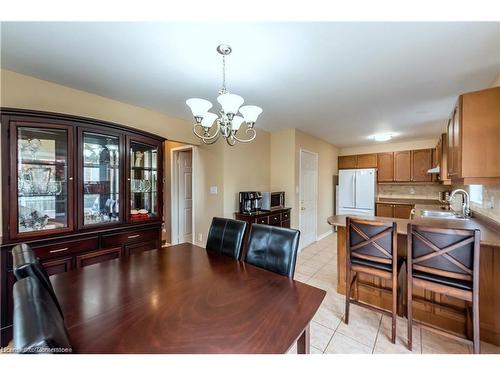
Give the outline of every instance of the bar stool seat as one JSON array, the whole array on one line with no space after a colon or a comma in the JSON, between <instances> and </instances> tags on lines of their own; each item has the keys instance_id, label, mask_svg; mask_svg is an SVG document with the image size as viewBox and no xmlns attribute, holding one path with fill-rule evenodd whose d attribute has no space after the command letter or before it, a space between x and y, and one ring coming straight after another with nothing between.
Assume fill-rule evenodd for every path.
<instances>
[{"instance_id":1,"label":"bar stool seat","mask_svg":"<svg viewBox=\"0 0 500 375\"><path fill-rule=\"evenodd\" d=\"M366 259L356 258L351 258L351 264L355 264L363 266L365 266L378 269L385 271L392 272L392 264L380 263L381 262L371 261ZM398 271L404 263L404 259L398 259L398 263L397 267Z\"/></svg>"}]
</instances>

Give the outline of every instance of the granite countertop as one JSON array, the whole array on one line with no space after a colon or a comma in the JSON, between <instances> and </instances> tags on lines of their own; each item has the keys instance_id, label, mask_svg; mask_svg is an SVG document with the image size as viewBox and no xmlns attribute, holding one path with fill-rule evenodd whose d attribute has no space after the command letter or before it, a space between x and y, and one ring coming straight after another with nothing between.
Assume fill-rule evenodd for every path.
<instances>
[{"instance_id":1,"label":"granite countertop","mask_svg":"<svg viewBox=\"0 0 500 375\"><path fill-rule=\"evenodd\" d=\"M370 217L363 217L359 216L359 218L370 219L374 219L386 222L396 222L398 234L407 235L407 227L408 223L452 229L479 229L481 232L481 244L489 246L500 247L500 223L496 223L489 219L477 216L473 212L473 217L467 220L461 219L446 219L423 217L420 214L422 209L440 210L440 204L415 204L415 217L412 219L404 219L381 217L372 216ZM328 224L345 227L346 223L346 215L338 215L327 218Z\"/></svg>"}]
</instances>

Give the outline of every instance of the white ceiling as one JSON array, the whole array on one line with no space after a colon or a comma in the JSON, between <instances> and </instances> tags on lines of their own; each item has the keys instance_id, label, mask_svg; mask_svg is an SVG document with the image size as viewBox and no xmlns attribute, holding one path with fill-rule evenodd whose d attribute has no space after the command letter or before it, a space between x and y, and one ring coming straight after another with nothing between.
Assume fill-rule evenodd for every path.
<instances>
[{"instance_id":1,"label":"white ceiling","mask_svg":"<svg viewBox=\"0 0 500 375\"><path fill-rule=\"evenodd\" d=\"M444 129L444 121L460 93L489 87L500 71L500 23L175 23L68 23L3 22L1 32L1 67L190 120L191 114L184 101L190 97L202 97L215 102L221 79L221 59L214 49L222 42L230 44L234 50L227 62L228 89L244 97L247 103L261 106L264 110L256 126L271 130L293 127L322 138L340 147L370 144L369 136L377 132L400 132L395 141L435 136Z\"/></svg>"}]
</instances>

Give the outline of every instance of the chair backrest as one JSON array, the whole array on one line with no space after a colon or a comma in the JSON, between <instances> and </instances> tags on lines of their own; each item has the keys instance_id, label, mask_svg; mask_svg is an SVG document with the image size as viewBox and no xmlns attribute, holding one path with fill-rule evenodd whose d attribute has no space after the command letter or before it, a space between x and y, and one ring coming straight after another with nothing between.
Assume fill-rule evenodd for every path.
<instances>
[{"instance_id":1,"label":"chair backrest","mask_svg":"<svg viewBox=\"0 0 500 375\"><path fill-rule=\"evenodd\" d=\"M469 281L471 284L478 281L479 267L480 231L472 229L454 229L430 227L408 224L408 265L411 271L423 272L453 279Z\"/></svg>"},{"instance_id":2,"label":"chair backrest","mask_svg":"<svg viewBox=\"0 0 500 375\"><path fill-rule=\"evenodd\" d=\"M62 317L63 315L62 310L56 296L48 275L45 270L36 257L30 246L26 244L20 244L13 247L12 251L13 261L13 273L18 281L27 277L34 277L38 280L51 296L52 298Z\"/></svg>"},{"instance_id":3,"label":"chair backrest","mask_svg":"<svg viewBox=\"0 0 500 375\"><path fill-rule=\"evenodd\" d=\"M206 249L221 254L232 257L239 260L243 244L243 240L245 233L247 223L243 221L214 217L211 224L207 240Z\"/></svg>"},{"instance_id":4,"label":"chair backrest","mask_svg":"<svg viewBox=\"0 0 500 375\"><path fill-rule=\"evenodd\" d=\"M290 229L260 224L252 224L247 247L245 262L291 278L293 278L294 274L300 235L300 231L294 229Z\"/></svg>"},{"instance_id":5,"label":"chair backrest","mask_svg":"<svg viewBox=\"0 0 500 375\"><path fill-rule=\"evenodd\" d=\"M44 286L36 278L29 276L18 281L14 284L13 291L14 304L13 321L13 341L16 352L21 353L66 353L71 351L71 347L68 334L63 319L58 310L52 298Z\"/></svg>"},{"instance_id":6,"label":"chair backrest","mask_svg":"<svg viewBox=\"0 0 500 375\"><path fill-rule=\"evenodd\" d=\"M395 222L385 222L373 220L366 220L347 217L346 222L347 233L346 234L346 247L348 258L359 258L380 263L391 264L397 262L397 254L393 255L397 246L397 226Z\"/></svg>"}]
</instances>

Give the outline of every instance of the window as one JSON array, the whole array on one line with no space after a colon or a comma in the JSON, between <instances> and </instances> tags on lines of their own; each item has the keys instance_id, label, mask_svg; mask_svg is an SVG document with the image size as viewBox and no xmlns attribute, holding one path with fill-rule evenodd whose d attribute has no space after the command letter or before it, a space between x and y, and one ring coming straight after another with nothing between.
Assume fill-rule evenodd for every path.
<instances>
[{"instance_id":1,"label":"window","mask_svg":"<svg viewBox=\"0 0 500 375\"><path fill-rule=\"evenodd\" d=\"M470 198L471 202L476 202L474 203L482 204L483 198L483 186L481 185L470 185L469 188Z\"/></svg>"}]
</instances>

